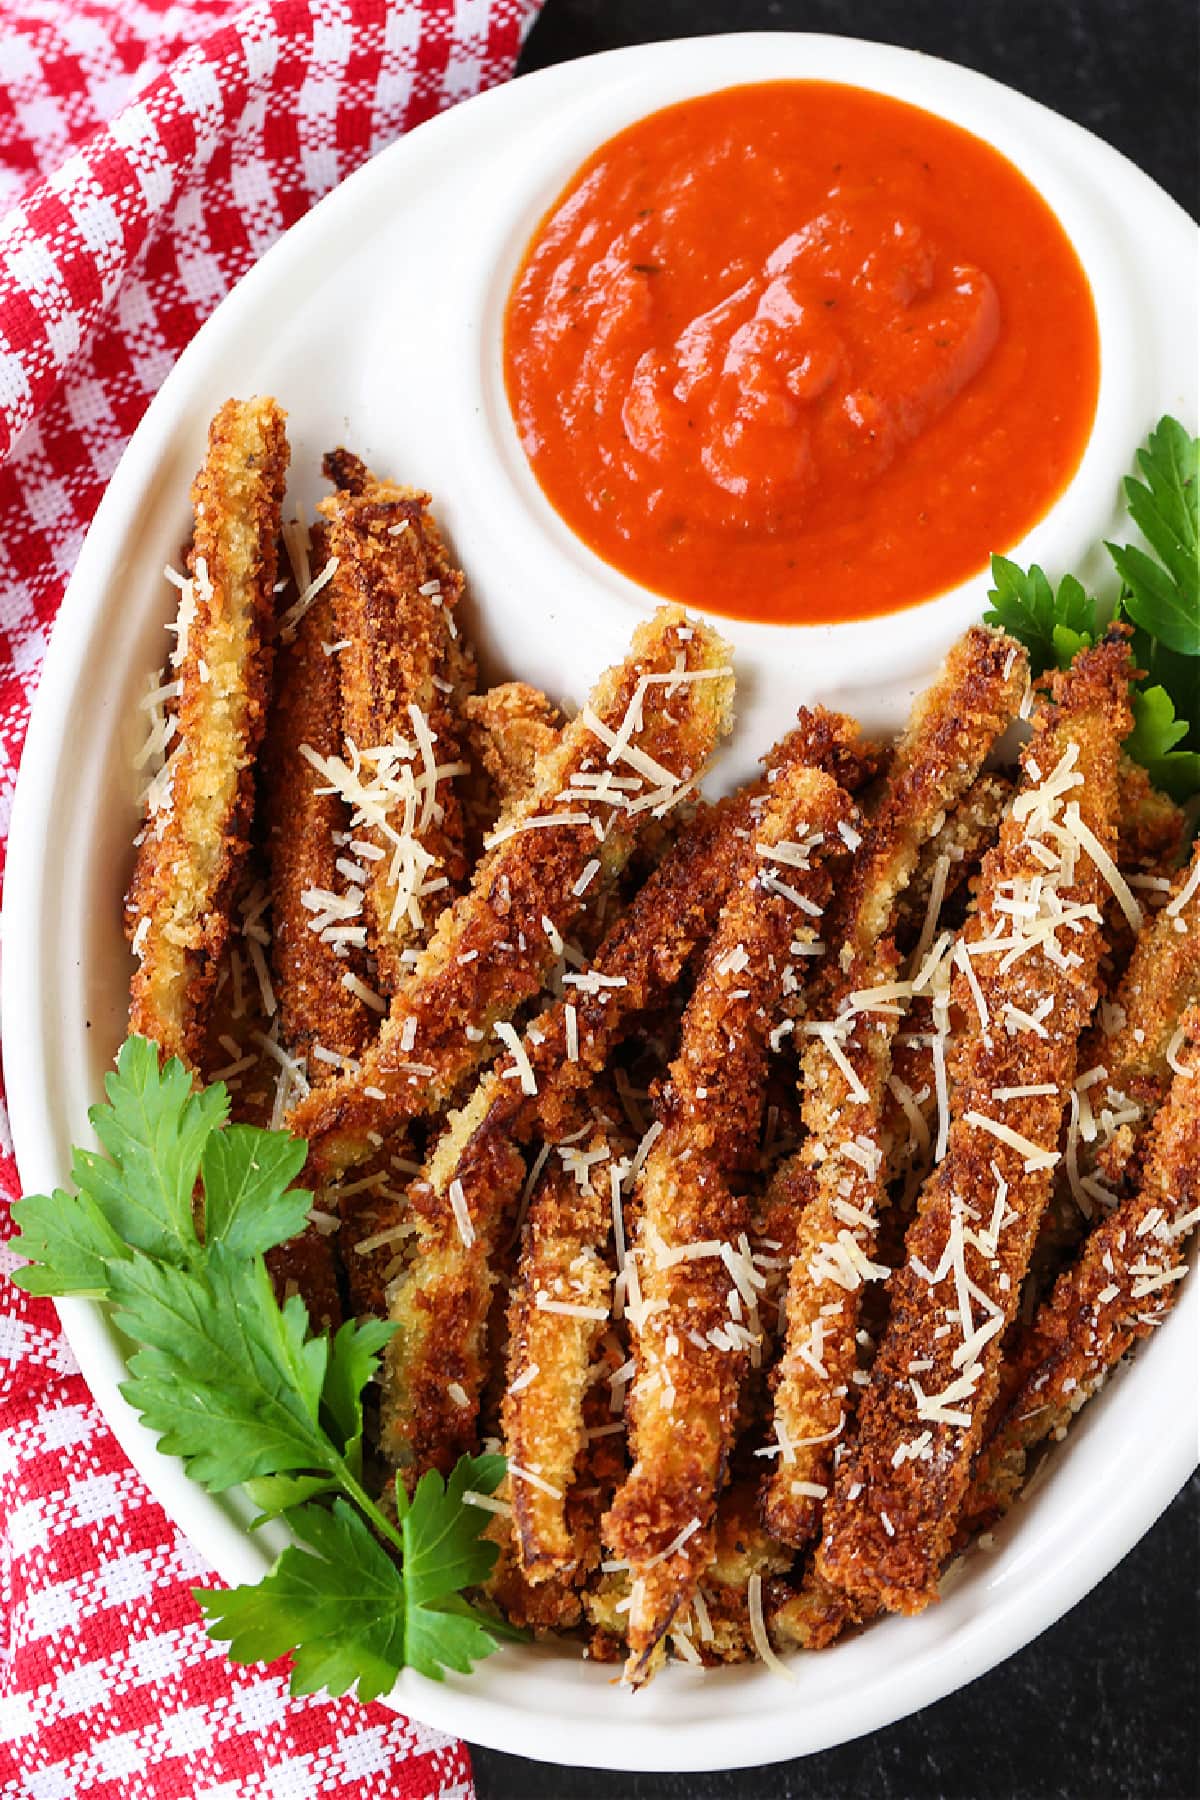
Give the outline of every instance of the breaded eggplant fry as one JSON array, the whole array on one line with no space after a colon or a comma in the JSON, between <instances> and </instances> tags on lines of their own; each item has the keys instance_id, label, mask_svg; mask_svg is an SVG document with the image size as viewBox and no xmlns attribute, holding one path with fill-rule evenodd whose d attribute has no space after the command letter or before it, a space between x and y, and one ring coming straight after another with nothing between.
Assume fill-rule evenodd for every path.
<instances>
[{"instance_id":1,"label":"breaded eggplant fry","mask_svg":"<svg viewBox=\"0 0 1200 1800\"><path fill-rule=\"evenodd\" d=\"M923 845L910 881L898 896L893 930L898 946L907 954L921 938L936 895L935 913L939 915L976 873L980 860L996 840L1003 811L1013 796L1013 783L1006 774L986 769L948 812L942 827Z\"/></svg>"},{"instance_id":2,"label":"breaded eggplant fry","mask_svg":"<svg viewBox=\"0 0 1200 1800\"><path fill-rule=\"evenodd\" d=\"M803 1116L809 1132L797 1156L809 1176L805 1206L794 1227L786 1303L786 1346L773 1377L776 1463L761 1492L764 1523L774 1536L794 1547L803 1547L817 1532L837 1446L852 1412L863 1284L886 1278L887 1268L875 1260L880 1208L886 1204L887 1147L882 1130L897 1009L843 1011L846 1029L834 1038L811 1037L803 1057ZM864 989L894 986L898 961L890 939L862 967ZM830 1053L836 1041L839 1060Z\"/></svg>"},{"instance_id":3,"label":"breaded eggplant fry","mask_svg":"<svg viewBox=\"0 0 1200 1800\"><path fill-rule=\"evenodd\" d=\"M177 740L153 796L125 906L126 928L139 963L131 983L130 1029L156 1040L164 1055L177 1055L195 1069L203 1058L207 1018L246 853L254 802L253 762L263 735L272 668L277 543L288 462L284 415L273 399L225 402L210 425L207 458L193 485L195 520L189 582L181 605L173 663L180 684Z\"/></svg>"},{"instance_id":4,"label":"breaded eggplant fry","mask_svg":"<svg viewBox=\"0 0 1200 1800\"><path fill-rule=\"evenodd\" d=\"M547 757L556 745L564 723L562 711L539 690L522 681L510 681L468 697L464 705L470 743L476 761L489 777L495 799L490 812L498 819L510 803L530 786L539 758Z\"/></svg>"},{"instance_id":5,"label":"breaded eggplant fry","mask_svg":"<svg viewBox=\"0 0 1200 1800\"><path fill-rule=\"evenodd\" d=\"M962 934L953 1002L960 1021L951 1065L952 1104L945 1158L924 1185L902 1265L891 1278L891 1311L860 1410L858 1435L837 1467L816 1562L817 1573L865 1606L917 1612L935 1598L939 1572L951 1543L998 1376L1000 1338L1014 1314L1038 1225L1050 1193L1063 1108L1074 1081L1079 1037L1095 1003L1105 900L1116 842L1119 746L1130 730L1128 634L1116 627L1052 681L1052 698L1039 706L1023 763L1022 786L982 871L977 908ZM1032 1017L1048 998L1046 1036L1004 1028L1010 1007Z\"/></svg>"},{"instance_id":6,"label":"breaded eggplant fry","mask_svg":"<svg viewBox=\"0 0 1200 1800\"><path fill-rule=\"evenodd\" d=\"M309 1140L311 1170L326 1177L363 1161L370 1152L369 1130L385 1132L412 1118L437 1112L495 1051L496 1029L543 986L558 959L557 940L580 914L592 883L609 881L627 861L647 812L681 798L730 724L732 689L727 646L707 625L689 625L681 608L663 608L637 630L628 659L601 677L588 707L573 721L476 869L470 891L444 913L357 1072L315 1093L296 1110L292 1127Z\"/></svg>"},{"instance_id":7,"label":"breaded eggplant fry","mask_svg":"<svg viewBox=\"0 0 1200 1800\"><path fill-rule=\"evenodd\" d=\"M751 1594L756 1591L764 1618L786 1600L788 1590L785 1580L793 1560L792 1553L768 1536L758 1521L754 1483L735 1480L723 1492L716 1513L713 1556L701 1575L690 1609L675 1618L668 1639L679 1660L711 1667L752 1661L759 1653L751 1617Z\"/></svg>"},{"instance_id":8,"label":"breaded eggplant fry","mask_svg":"<svg viewBox=\"0 0 1200 1800\"><path fill-rule=\"evenodd\" d=\"M827 1648L848 1630L865 1622L868 1616L859 1612L848 1595L826 1582L810 1563L797 1585L787 1593L769 1617L770 1633L782 1649L797 1648L812 1651Z\"/></svg>"},{"instance_id":9,"label":"breaded eggplant fry","mask_svg":"<svg viewBox=\"0 0 1200 1800\"><path fill-rule=\"evenodd\" d=\"M1172 1077L1166 1054L1185 1008L1200 996L1200 844L1174 881L1169 899L1140 934L1131 959L1112 999L1101 1005L1099 1023L1085 1041L1080 1060L1085 1071L1103 1066L1104 1078L1089 1091L1090 1108L1098 1128L1094 1160L1105 1182L1116 1188L1143 1129L1164 1095ZM1112 1122L1136 1107L1138 1118Z\"/></svg>"},{"instance_id":10,"label":"breaded eggplant fry","mask_svg":"<svg viewBox=\"0 0 1200 1800\"><path fill-rule=\"evenodd\" d=\"M655 1108L659 1132L644 1161L636 1195L637 1235L622 1272L636 1368L627 1403L636 1463L603 1523L606 1542L631 1568L627 1679L646 1680L674 1620L690 1603L697 1579L712 1554L714 1513L729 1468L743 1369L762 1352L756 1300L764 1279L750 1259L748 1201L735 1187L757 1150L769 1041L779 1015L795 939L812 940L833 886L829 858L845 848L839 826L853 830L853 803L828 775L804 765L779 766L741 851L739 876L724 907L683 1021L679 1051Z\"/></svg>"},{"instance_id":11,"label":"breaded eggplant fry","mask_svg":"<svg viewBox=\"0 0 1200 1800\"><path fill-rule=\"evenodd\" d=\"M880 1207L886 1204L888 1171L885 1123L893 1039L912 984L899 981L893 942L878 935L891 927L898 898L929 842L947 831L947 813L960 827L931 886L922 915L939 909L953 848L959 841L974 848L991 829L1000 796L980 767L1019 709L1028 678L1027 660L1009 638L981 628L969 632L951 651L934 682L917 702L888 771L884 790L852 866L840 919L846 944L817 977L826 1019L805 1024L810 1039L802 1063L802 1114L809 1133L798 1155L810 1178L801 1192L807 1203L791 1237L786 1347L775 1377L774 1425L778 1462L763 1490L764 1521L778 1539L800 1548L817 1532L838 1441L851 1414L864 1283L889 1272L875 1258Z\"/></svg>"},{"instance_id":12,"label":"breaded eggplant fry","mask_svg":"<svg viewBox=\"0 0 1200 1800\"><path fill-rule=\"evenodd\" d=\"M583 1402L590 1386L596 1348L610 1322L613 1276L604 1251L612 1229L614 1178L619 1205L621 1168L614 1164L608 1139L598 1132L551 1156L534 1192L525 1229L520 1275L509 1304L508 1372L502 1413L505 1450L509 1460L513 1532L517 1558L527 1579L536 1584L551 1576L570 1581L576 1573L580 1548L569 1526L566 1501L586 1439Z\"/></svg>"},{"instance_id":13,"label":"breaded eggplant fry","mask_svg":"<svg viewBox=\"0 0 1200 1800\"><path fill-rule=\"evenodd\" d=\"M382 986L392 994L404 976L403 952L420 939L451 893L460 891L466 877L462 808L453 779L463 772L461 702L475 675L453 617L465 584L451 564L428 510L430 496L367 476L355 492L340 490L320 503L333 570L330 589L341 649L337 654L345 753L323 767L356 809L356 831L377 853L367 861L362 907ZM343 465L335 457L326 461L334 473Z\"/></svg>"},{"instance_id":14,"label":"breaded eggplant fry","mask_svg":"<svg viewBox=\"0 0 1200 1800\"><path fill-rule=\"evenodd\" d=\"M1155 786L1147 769L1123 754L1120 769L1121 813L1119 824L1119 864L1128 874L1143 870L1156 874L1177 864L1186 840L1186 815L1178 804Z\"/></svg>"},{"instance_id":15,"label":"breaded eggplant fry","mask_svg":"<svg viewBox=\"0 0 1200 1800\"><path fill-rule=\"evenodd\" d=\"M329 603L323 595L299 621L293 641L279 648L276 685L263 752L263 805L270 876L272 969L285 1047L304 1063L311 1082L331 1071L312 1056L314 1042L347 1059L357 1057L370 1037L380 1010L362 997L367 967L359 948L337 939L335 921L315 931L325 917L356 906L362 895L337 866L354 859L354 851L334 840L346 835L350 816L340 796L329 791L300 749L305 745L324 759L341 753L339 684L335 661L321 646L336 634Z\"/></svg>"},{"instance_id":16,"label":"breaded eggplant fry","mask_svg":"<svg viewBox=\"0 0 1200 1800\"><path fill-rule=\"evenodd\" d=\"M869 846L853 865L841 902L838 926L843 928L837 963L844 971L869 954L888 931L896 899L912 875L922 846L944 823L944 816L977 779L984 758L1018 713L1028 680L1027 654L1015 640L986 626L973 626L953 645L933 682L918 699L889 768L885 796L873 820Z\"/></svg>"},{"instance_id":17,"label":"breaded eggplant fry","mask_svg":"<svg viewBox=\"0 0 1200 1800\"><path fill-rule=\"evenodd\" d=\"M988 1527L1013 1504L1023 1484L1029 1455L1051 1434L1057 1438L1136 1340L1148 1336L1172 1308L1187 1268L1183 1252L1200 1218L1200 1008L1189 1009L1171 1043L1173 1077L1168 1095L1151 1125L1140 1184L1090 1232L1073 1266L1064 1271L1038 1313L1020 1351L1013 1396L997 1430L980 1457L964 1512L963 1526L971 1532Z\"/></svg>"}]
</instances>

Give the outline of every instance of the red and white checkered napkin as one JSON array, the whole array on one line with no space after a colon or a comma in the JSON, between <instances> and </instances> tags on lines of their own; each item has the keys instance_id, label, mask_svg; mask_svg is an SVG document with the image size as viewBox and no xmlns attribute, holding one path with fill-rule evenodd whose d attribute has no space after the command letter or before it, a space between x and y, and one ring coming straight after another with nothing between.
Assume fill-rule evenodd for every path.
<instances>
[{"instance_id":1,"label":"red and white checkered napkin","mask_svg":"<svg viewBox=\"0 0 1200 1800\"><path fill-rule=\"evenodd\" d=\"M375 151L421 120L509 74L538 0L264 0L241 10L222 0L0 0L0 459L0 686L0 856L31 701L50 629L84 533L123 446L175 358L225 292L283 230ZM464 1747L375 1706L288 1699L283 1668L235 1670L207 1640L188 1590L208 1573L130 1468L92 1401L47 1301L32 1301L0 1277L0 1800L346 1800L468 1796L471 1776ZM0 1109L0 1239L19 1183Z\"/></svg>"}]
</instances>

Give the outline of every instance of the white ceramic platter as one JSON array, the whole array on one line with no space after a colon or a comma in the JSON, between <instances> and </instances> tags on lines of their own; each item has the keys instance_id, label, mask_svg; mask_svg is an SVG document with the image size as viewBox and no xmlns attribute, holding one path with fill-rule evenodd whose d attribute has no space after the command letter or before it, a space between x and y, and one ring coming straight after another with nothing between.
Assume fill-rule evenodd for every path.
<instances>
[{"instance_id":1,"label":"white ceramic platter","mask_svg":"<svg viewBox=\"0 0 1200 1800\"><path fill-rule=\"evenodd\" d=\"M896 49L828 37L773 35L687 41L613 53L540 73L455 108L377 157L289 232L217 310L168 378L126 451L95 518L56 627L30 729L13 815L4 916L4 1041L21 1047L6 1069L18 1161L27 1190L60 1183L124 1030L129 963L118 916L136 822L130 754L146 672L161 665L173 596L160 574L188 532L188 483L202 456L207 420L227 395L273 392L289 410L295 499L312 508L321 452L344 440L390 475L429 486L472 585L477 634L488 664L578 701L652 601L581 547L545 503L521 456L503 398L498 335L507 289L528 233L579 162L608 135L665 103L733 83L793 77L853 82L931 109L993 142L1033 180L1064 222L1094 286L1102 338L1101 396L1095 428L1076 480L1015 554L1087 573L1086 551L1120 527L1117 493L1133 447L1164 410L1196 422L1195 239L1189 220L1149 179L1094 137L1016 94L963 69ZM749 1765L815 1751L886 1724L978 1677L1058 1618L1121 1558L1174 1495L1196 1460L1198 1290L1192 1283L1166 1327L1084 1416L1045 1482L923 1617L887 1621L825 1654L797 1662L793 1687L755 1666L698 1676L677 1666L635 1697L570 1649L514 1648L441 1685L406 1673L393 1701L420 1720L503 1750L569 1764L673 1770ZM983 578L896 618L800 631L731 623L739 670L739 726L718 779L740 778L804 700L817 696L878 726L896 727L949 642L983 607ZM247 1534L245 1507L193 1487L119 1398L123 1348L95 1305L70 1301L60 1311L83 1370L123 1446L169 1513L229 1582L257 1579L279 1541Z\"/></svg>"}]
</instances>

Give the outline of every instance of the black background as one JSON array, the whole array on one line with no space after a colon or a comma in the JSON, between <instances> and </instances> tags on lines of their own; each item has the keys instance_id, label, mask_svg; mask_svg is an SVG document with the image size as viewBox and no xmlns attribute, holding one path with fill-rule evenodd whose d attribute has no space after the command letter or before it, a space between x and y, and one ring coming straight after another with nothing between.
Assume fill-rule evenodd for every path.
<instances>
[{"instance_id":1,"label":"black background","mask_svg":"<svg viewBox=\"0 0 1200 1800\"><path fill-rule=\"evenodd\" d=\"M873 1736L791 1764L709 1775L643 1776L560 1769L484 1750L474 1751L479 1800L1127 1800L1196 1800L1200 1793L1200 1740L1197 1729L1200 1482L1193 1481L1140 1546L1065 1619L993 1673L958 1694ZM723 0L547 0L520 62L521 72L620 45L729 30L810 30L865 37L916 48L978 69L1046 103L1116 145L1194 213L1197 209L1198 11L1192 0L896 0L733 3Z\"/></svg>"}]
</instances>

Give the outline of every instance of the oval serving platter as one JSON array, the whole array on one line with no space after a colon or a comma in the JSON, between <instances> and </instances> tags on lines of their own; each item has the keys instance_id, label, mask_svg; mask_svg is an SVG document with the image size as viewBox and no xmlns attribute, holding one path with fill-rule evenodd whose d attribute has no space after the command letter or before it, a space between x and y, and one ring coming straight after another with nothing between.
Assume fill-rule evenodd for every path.
<instances>
[{"instance_id":1,"label":"oval serving platter","mask_svg":"<svg viewBox=\"0 0 1200 1800\"><path fill-rule=\"evenodd\" d=\"M294 502L314 505L321 452L344 439L387 474L428 487L470 583L472 626L488 673L518 673L571 703L582 699L593 673L615 658L654 599L584 550L545 501L522 455L504 397L499 338L507 292L528 235L577 165L607 136L658 106L731 83L806 77L870 87L939 113L995 144L1037 185L1066 227L1093 285L1101 334L1101 391L1093 434L1073 483L1012 555L1089 575L1088 553L1121 527L1118 493L1131 450L1161 413L1196 419L1196 237L1187 215L1129 162L1075 125L982 76L914 53L843 38L782 34L690 40L615 52L543 71L460 105L383 152L295 225L226 299L180 359L134 435L93 522L58 619L32 718L13 811L4 910L3 1029L22 1054L6 1068L17 1161L27 1190L60 1183L125 1028L129 967L119 910L138 822L131 754L145 672L160 665L173 596L160 574L187 530L187 494L211 414L230 393L273 392L289 412ZM1044 1481L946 1587L943 1602L916 1619L891 1619L821 1655L797 1660L793 1687L756 1665L698 1675L678 1666L634 1697L571 1648L516 1647L441 1685L406 1671L391 1700L414 1718L502 1750L566 1764L667 1771L743 1766L814 1752L890 1723L979 1676L1046 1628L1113 1567L1166 1506L1196 1462L1200 1304L1193 1282L1164 1329L1086 1413ZM793 629L725 621L739 669L738 728L716 778L729 787L810 698L856 713L870 729L895 729L950 642L984 608L986 575L889 619ZM250 1507L194 1487L120 1398L124 1348L100 1308L77 1299L60 1305L64 1327L105 1416L161 1504L227 1581L257 1580L279 1549L279 1536L248 1533Z\"/></svg>"}]
</instances>

